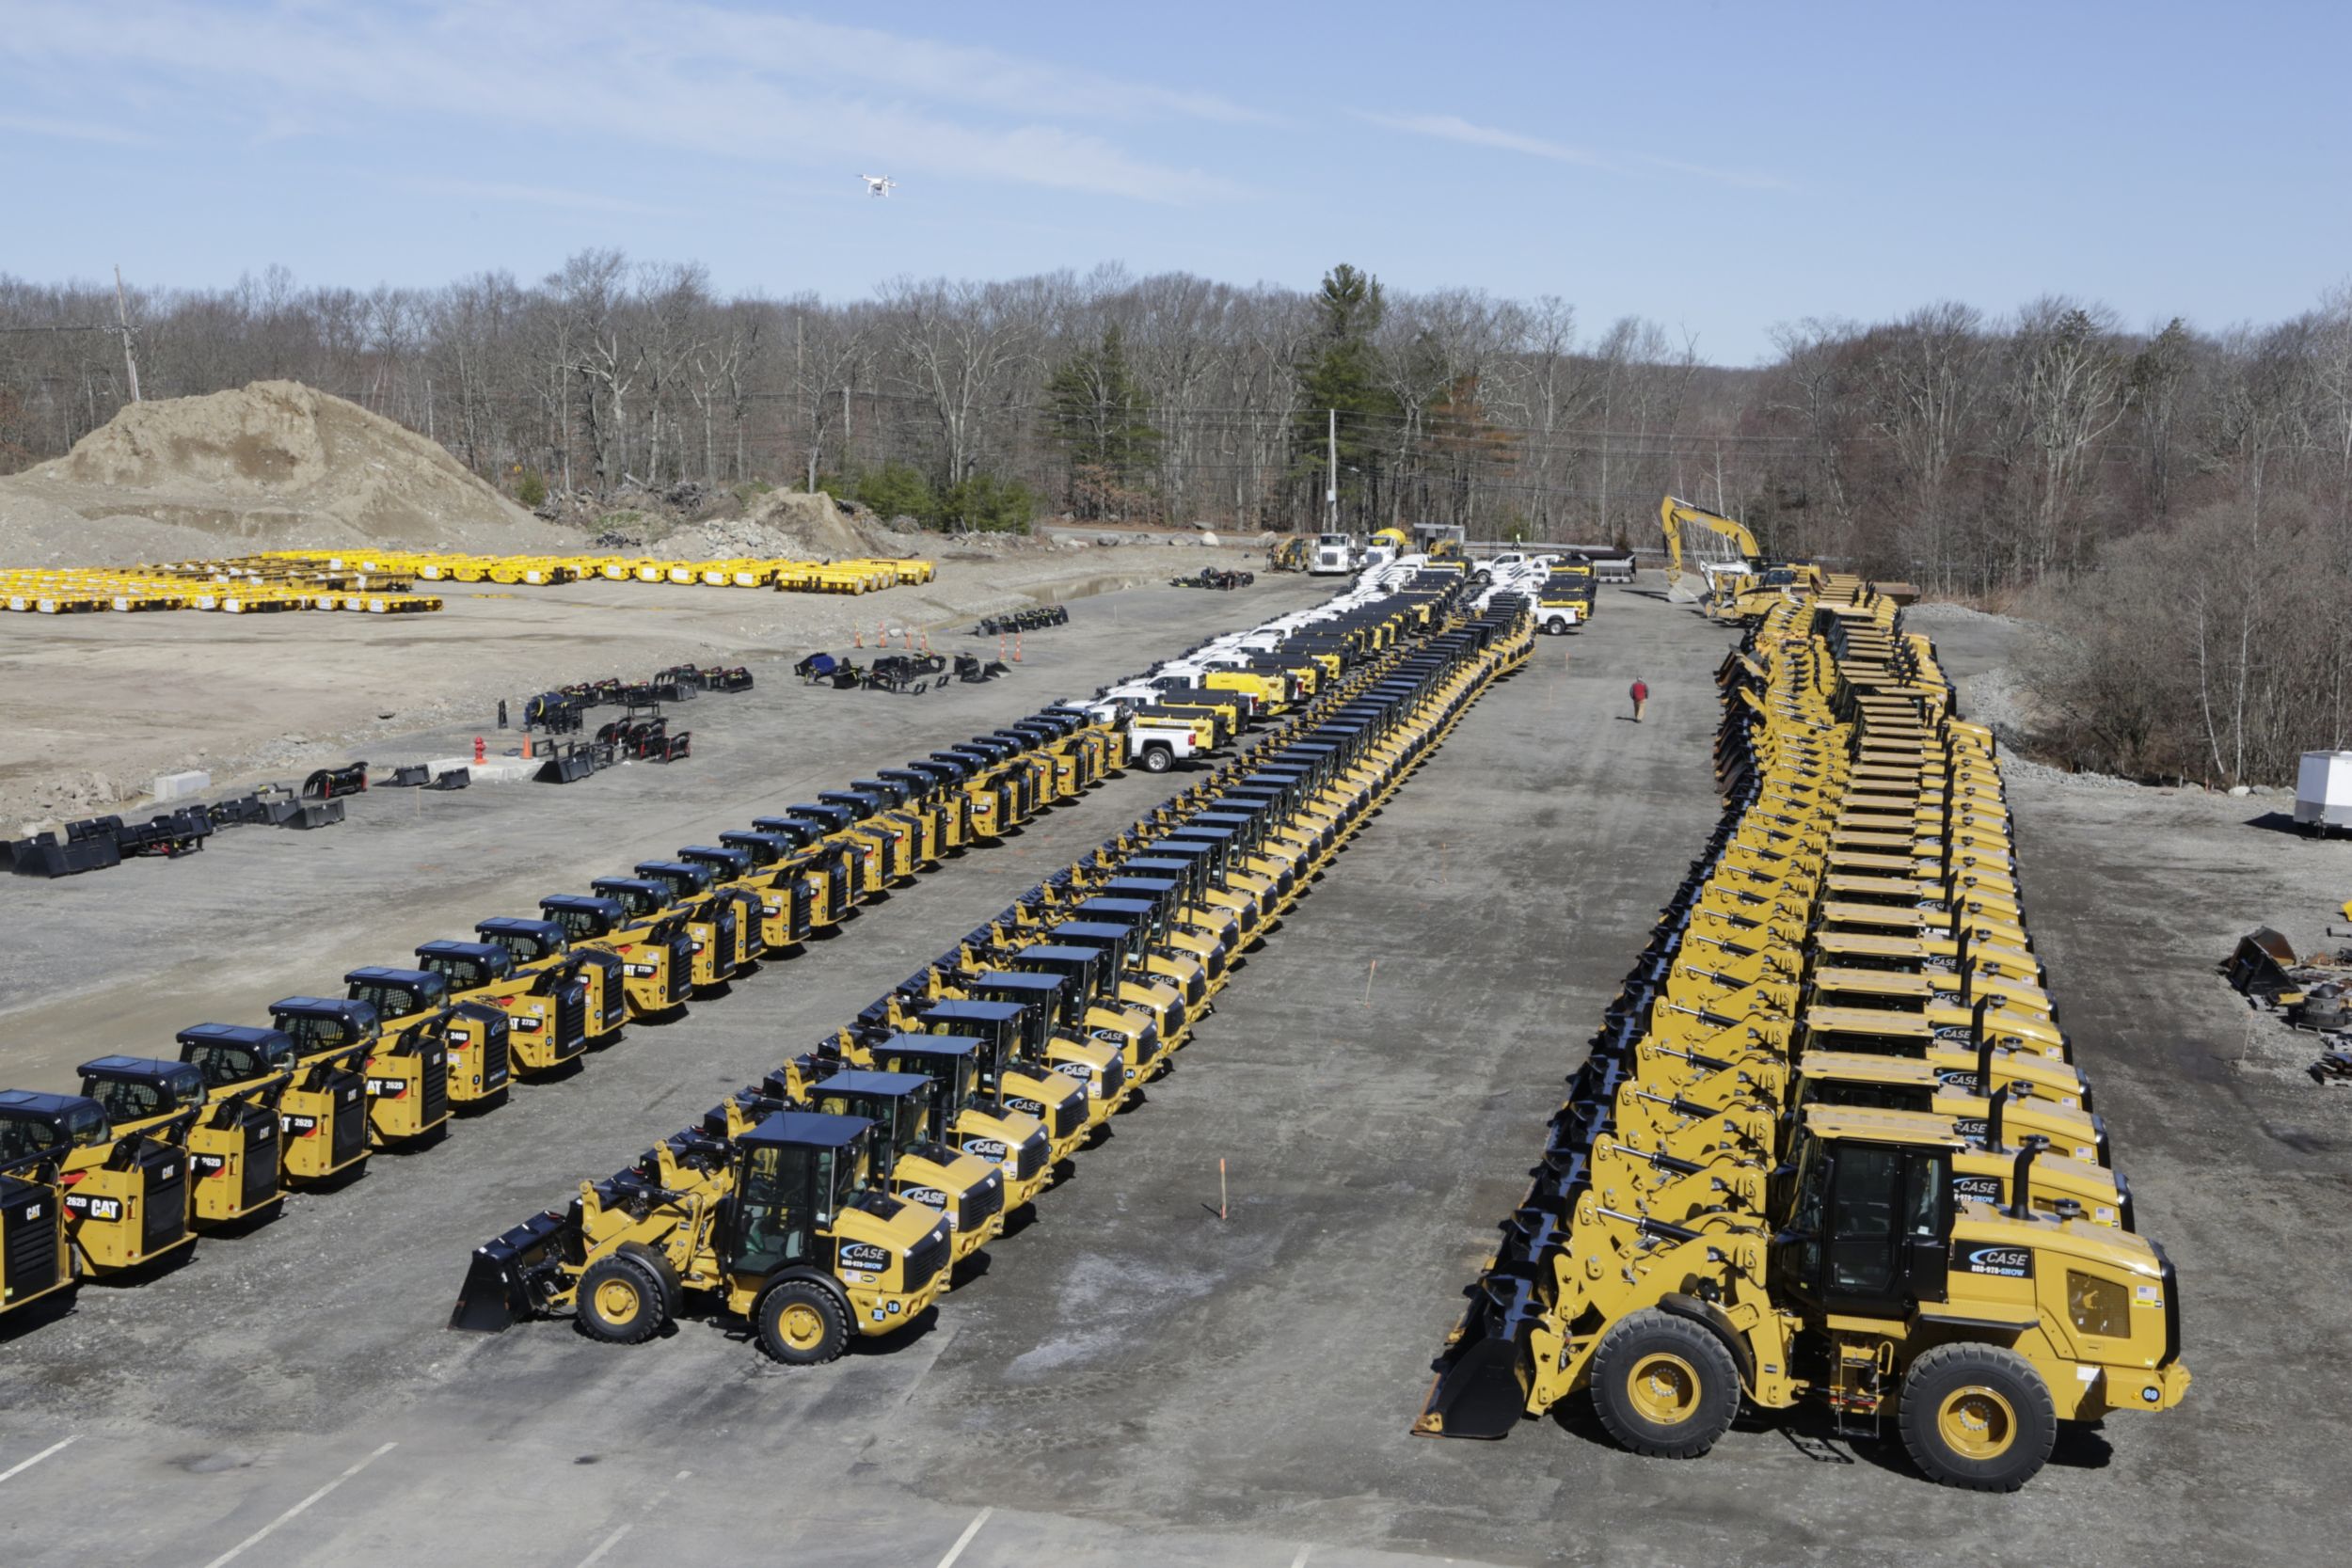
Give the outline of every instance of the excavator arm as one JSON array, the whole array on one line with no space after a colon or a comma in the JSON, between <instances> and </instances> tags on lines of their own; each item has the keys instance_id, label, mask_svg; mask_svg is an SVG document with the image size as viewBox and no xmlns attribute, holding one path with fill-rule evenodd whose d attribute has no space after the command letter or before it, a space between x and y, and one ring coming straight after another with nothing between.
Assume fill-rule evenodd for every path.
<instances>
[{"instance_id":1,"label":"excavator arm","mask_svg":"<svg viewBox=\"0 0 2352 1568\"><path fill-rule=\"evenodd\" d=\"M1661 501L1661 519L1667 544L1667 581L1670 589L1684 571L1686 551L1704 575L1708 567L1758 570L1761 551L1754 536L1742 524L1667 495Z\"/></svg>"}]
</instances>

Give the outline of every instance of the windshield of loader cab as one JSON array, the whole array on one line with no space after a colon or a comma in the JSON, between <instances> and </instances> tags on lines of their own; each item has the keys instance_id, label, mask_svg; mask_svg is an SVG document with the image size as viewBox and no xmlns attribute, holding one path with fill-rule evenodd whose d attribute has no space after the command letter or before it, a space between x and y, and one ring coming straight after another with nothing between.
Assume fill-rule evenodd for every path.
<instances>
[{"instance_id":1,"label":"windshield of loader cab","mask_svg":"<svg viewBox=\"0 0 2352 1568\"><path fill-rule=\"evenodd\" d=\"M85 1095L97 1101L112 1122L120 1123L141 1120L173 1112L183 1105L202 1103L205 1085L199 1069L189 1066L183 1074L175 1074L164 1085L135 1080L103 1078L85 1079Z\"/></svg>"},{"instance_id":2,"label":"windshield of loader cab","mask_svg":"<svg viewBox=\"0 0 2352 1568\"><path fill-rule=\"evenodd\" d=\"M0 1164L58 1148L63 1143L60 1133L47 1120L22 1113L0 1112Z\"/></svg>"}]
</instances>

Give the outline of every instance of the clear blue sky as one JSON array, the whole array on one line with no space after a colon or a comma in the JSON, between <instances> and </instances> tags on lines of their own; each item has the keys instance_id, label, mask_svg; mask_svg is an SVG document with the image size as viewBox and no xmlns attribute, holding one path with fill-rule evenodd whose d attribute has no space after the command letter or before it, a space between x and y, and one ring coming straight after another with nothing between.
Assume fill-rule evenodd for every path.
<instances>
[{"instance_id":1,"label":"clear blue sky","mask_svg":"<svg viewBox=\"0 0 2352 1568\"><path fill-rule=\"evenodd\" d=\"M1105 261L1303 286L1343 259L1408 289L1455 284L1571 299L1590 331L1634 312L1694 334L1703 357L1742 364L1769 355L1772 324L1821 313L1871 318L1947 296L2006 311L2046 291L2106 300L2134 325L2180 312L2207 328L2298 313L2352 268L2352 136L2334 81L2352 45L2352 8L2313 4L1622 4L977 3L800 7L731 0L570 0L561 5L210 0L0 0L0 270L40 279L103 277L115 261L142 283L220 284L279 261L307 282L428 284L490 267L535 279L582 245L707 262L722 290L855 297L890 274L1003 276ZM865 197L861 172L902 182L888 201Z\"/></svg>"}]
</instances>

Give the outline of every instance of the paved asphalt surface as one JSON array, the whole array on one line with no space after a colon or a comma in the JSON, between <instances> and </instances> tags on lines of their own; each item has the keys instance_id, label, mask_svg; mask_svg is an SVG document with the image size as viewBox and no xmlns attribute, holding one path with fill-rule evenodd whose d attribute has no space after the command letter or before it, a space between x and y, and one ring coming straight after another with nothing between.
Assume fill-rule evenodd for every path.
<instances>
[{"instance_id":1,"label":"paved asphalt surface","mask_svg":"<svg viewBox=\"0 0 2352 1568\"><path fill-rule=\"evenodd\" d=\"M10 1564L801 1563L899 1564L1855 1563L2234 1562L2328 1559L2346 1418L2331 1374L2346 1345L2344 1110L2327 1092L2227 1073L2232 1012L2185 909L2235 863L2230 823L2149 876L2089 795L2014 789L2031 921L2150 1230L2181 1264L2196 1386L2182 1411L2069 1434L2051 1468L2015 1497L1949 1493L1916 1480L1893 1442L1850 1441L1805 1418L1746 1419L1704 1461L1646 1462L1606 1446L1581 1403L1494 1444L1408 1437L1434 1354L1601 1010L1717 813L1708 765L1724 632L1644 593L1612 591L1597 622L1493 689L1246 965L1166 1076L915 1332L816 1370L787 1371L707 1321L624 1351L544 1321L480 1338L441 1328L470 1246L631 1155L855 1010L1024 888L1130 819L1157 791L1137 772L952 865L670 1026L635 1029L570 1082L532 1087L426 1154L394 1160L137 1290L89 1289L61 1321L0 1333L0 1562ZM329 833L229 836L199 861L12 889L12 960L0 982L0 1077L49 1087L99 1049L159 1048L197 1017L257 1018L264 1002L751 816L1172 652L1209 620L1242 625L1316 592L1292 578L1226 598L1155 590L1099 597L1016 684L924 703L763 685L734 716L714 697L697 710L697 762L549 790L364 800ZM127 941L133 971L111 984L94 956ZM1646 724L1625 717L1635 674L1653 690Z\"/></svg>"}]
</instances>

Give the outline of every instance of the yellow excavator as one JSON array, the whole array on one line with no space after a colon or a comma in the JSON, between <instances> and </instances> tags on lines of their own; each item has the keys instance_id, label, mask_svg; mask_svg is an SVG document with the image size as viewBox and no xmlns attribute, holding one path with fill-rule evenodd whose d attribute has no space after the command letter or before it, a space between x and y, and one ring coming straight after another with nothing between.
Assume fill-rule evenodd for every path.
<instances>
[{"instance_id":1,"label":"yellow excavator","mask_svg":"<svg viewBox=\"0 0 2352 1568\"><path fill-rule=\"evenodd\" d=\"M1823 579L1820 568L1812 562L1767 562L1754 535L1740 523L1668 495L1661 500L1661 520L1666 542L1668 588L1671 593L1687 571L1702 578L1698 602L1711 619L1737 624L1757 620L1771 606L1803 589L1818 587Z\"/></svg>"}]
</instances>

